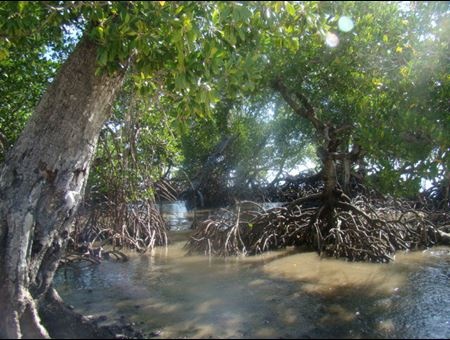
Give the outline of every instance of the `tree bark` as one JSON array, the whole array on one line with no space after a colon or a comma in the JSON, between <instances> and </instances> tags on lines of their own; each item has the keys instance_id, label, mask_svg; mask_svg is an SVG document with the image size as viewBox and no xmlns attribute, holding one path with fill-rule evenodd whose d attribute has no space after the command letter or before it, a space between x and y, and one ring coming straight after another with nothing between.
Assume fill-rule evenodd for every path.
<instances>
[{"instance_id":1,"label":"tree bark","mask_svg":"<svg viewBox=\"0 0 450 340\"><path fill-rule=\"evenodd\" d=\"M97 44L84 37L75 50L62 67L58 75L49 87L17 142L8 154L0 171L0 338L49 338L48 332L42 324L38 312L38 308L49 289L73 221L73 217L82 197L100 130L110 111L111 104L123 81L125 66L113 75L96 75Z\"/></svg>"}]
</instances>

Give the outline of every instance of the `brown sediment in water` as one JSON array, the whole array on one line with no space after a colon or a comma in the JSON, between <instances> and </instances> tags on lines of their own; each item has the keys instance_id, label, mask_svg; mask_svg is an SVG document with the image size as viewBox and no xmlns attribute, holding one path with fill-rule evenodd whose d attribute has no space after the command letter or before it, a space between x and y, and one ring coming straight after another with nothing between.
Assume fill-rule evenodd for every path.
<instances>
[{"instance_id":1,"label":"brown sediment in water","mask_svg":"<svg viewBox=\"0 0 450 340\"><path fill-rule=\"evenodd\" d=\"M159 247L145 255L131 255L128 263L103 263L91 271L79 273L75 281L60 285L62 295L80 311L94 316L105 315L111 320L116 320L125 315L146 333L157 332L159 338L222 338L325 337L329 336L350 337L386 336L393 337L403 331L396 320L392 318L391 311L398 307L400 297L404 294L409 299L408 287L411 275L419 268L433 265L436 258L429 252L398 253L394 263L386 264L354 263L333 259L322 259L315 253L299 253L294 249L270 252L252 257L209 258L204 256L186 256L181 240L166 247ZM438 259L445 259L449 251L446 247ZM93 291L86 295L87 288Z\"/></svg>"}]
</instances>

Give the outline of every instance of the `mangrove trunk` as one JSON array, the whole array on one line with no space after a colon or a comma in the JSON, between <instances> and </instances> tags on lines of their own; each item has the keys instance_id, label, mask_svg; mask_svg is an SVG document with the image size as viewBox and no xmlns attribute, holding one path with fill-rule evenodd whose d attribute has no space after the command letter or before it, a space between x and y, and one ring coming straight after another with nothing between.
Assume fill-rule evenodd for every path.
<instances>
[{"instance_id":1,"label":"mangrove trunk","mask_svg":"<svg viewBox=\"0 0 450 340\"><path fill-rule=\"evenodd\" d=\"M38 310L51 286L52 280L67 239L74 214L82 197L100 130L110 111L111 104L122 83L125 68L113 75L96 75L97 44L84 37L65 63L36 108L34 113L17 142L8 154L0 171L0 338L48 338L49 334L39 315Z\"/></svg>"}]
</instances>

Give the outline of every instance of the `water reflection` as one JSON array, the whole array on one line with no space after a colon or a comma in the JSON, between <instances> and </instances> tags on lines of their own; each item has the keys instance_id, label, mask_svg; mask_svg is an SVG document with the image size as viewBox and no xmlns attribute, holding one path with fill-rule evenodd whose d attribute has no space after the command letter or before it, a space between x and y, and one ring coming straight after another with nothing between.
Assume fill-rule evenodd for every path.
<instances>
[{"instance_id":1,"label":"water reflection","mask_svg":"<svg viewBox=\"0 0 450 340\"><path fill-rule=\"evenodd\" d=\"M255 257L226 259L197 256L186 257L182 248L183 242L177 242L167 248L159 248L151 254L132 257L128 263L105 263L79 271L67 270L67 280L60 272L56 282L61 295L83 313L108 316L112 319L125 315L149 332L161 329L161 338L227 338L303 338L307 337L382 338L449 338L450 294L449 276L450 248L397 256L397 261L390 265L351 263L330 259L321 259L314 253L299 254L291 250L270 253Z\"/></svg>"},{"instance_id":2,"label":"water reflection","mask_svg":"<svg viewBox=\"0 0 450 340\"><path fill-rule=\"evenodd\" d=\"M188 212L181 201L162 206L163 213L172 226L169 236L172 241L171 246L158 248L149 254L139 255L130 252L130 261L125 263L104 262L96 266L67 268L58 272L55 283L62 297L80 312L97 316L106 315L109 323L125 315L149 335L154 331L160 331L159 337L164 338L399 338L450 338L450 248L437 248L424 252L398 254L395 263L387 264L350 263L334 259L322 259L314 253L300 253L293 248L246 258L210 258L202 256L185 256L183 246L191 232L190 227L194 217L193 212ZM206 210L199 213L205 218L212 212Z\"/></svg>"}]
</instances>

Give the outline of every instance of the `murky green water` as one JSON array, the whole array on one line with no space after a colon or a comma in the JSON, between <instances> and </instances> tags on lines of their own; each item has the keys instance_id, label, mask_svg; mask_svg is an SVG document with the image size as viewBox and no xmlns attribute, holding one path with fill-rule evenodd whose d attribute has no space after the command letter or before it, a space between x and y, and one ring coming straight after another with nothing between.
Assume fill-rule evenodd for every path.
<instances>
[{"instance_id":1,"label":"murky green water","mask_svg":"<svg viewBox=\"0 0 450 340\"><path fill-rule=\"evenodd\" d=\"M105 315L111 321L126 317L147 333L157 332L160 338L409 338L450 338L450 248L434 248L430 250L397 255L395 263L384 264L351 263L334 259L321 259L314 253L300 253L288 250L245 258L210 258L202 256L185 256L182 240L167 247L157 249L151 254L142 255L130 254L130 261L125 263L104 262L100 265L61 270L56 279L57 288L63 298L80 312L96 316ZM171 234L173 240L187 239L188 231L178 231Z\"/></svg>"}]
</instances>

